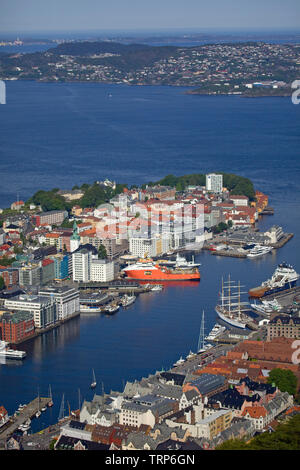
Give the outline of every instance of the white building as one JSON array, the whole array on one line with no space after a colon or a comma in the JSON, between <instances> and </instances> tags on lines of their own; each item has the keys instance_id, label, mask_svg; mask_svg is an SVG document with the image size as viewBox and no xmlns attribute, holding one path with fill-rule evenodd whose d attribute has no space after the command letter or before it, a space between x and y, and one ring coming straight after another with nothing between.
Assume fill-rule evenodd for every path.
<instances>
[{"instance_id":1,"label":"white building","mask_svg":"<svg viewBox=\"0 0 300 470\"><path fill-rule=\"evenodd\" d=\"M278 226L272 226L269 230L264 233L264 235L270 238L270 243L276 243L283 237L284 233L282 227Z\"/></svg>"},{"instance_id":2,"label":"white building","mask_svg":"<svg viewBox=\"0 0 300 470\"><path fill-rule=\"evenodd\" d=\"M219 174L213 174L215 173L206 175L206 190L210 192L218 193L222 193L223 185L223 175Z\"/></svg>"},{"instance_id":3,"label":"white building","mask_svg":"<svg viewBox=\"0 0 300 470\"><path fill-rule=\"evenodd\" d=\"M79 293L76 289L66 286L52 287L48 286L39 291L39 295L46 297L55 301L56 305L57 319L60 320L64 320L80 310L79 299Z\"/></svg>"},{"instance_id":4,"label":"white building","mask_svg":"<svg viewBox=\"0 0 300 470\"><path fill-rule=\"evenodd\" d=\"M89 279L93 282L108 282L113 280L114 278L114 263L113 261L109 261L105 259L93 259L91 263L91 279Z\"/></svg>"},{"instance_id":5,"label":"white building","mask_svg":"<svg viewBox=\"0 0 300 470\"><path fill-rule=\"evenodd\" d=\"M39 296L34 296L23 294L17 297L5 300L5 307L11 310L19 310L29 312L33 314L35 327L38 328L45 328L49 326L54 324L57 320L56 309L56 304L54 300L50 298L38 295Z\"/></svg>"},{"instance_id":6,"label":"white building","mask_svg":"<svg viewBox=\"0 0 300 470\"><path fill-rule=\"evenodd\" d=\"M231 194L230 199L234 204L236 206L248 206L249 202L249 198L247 196L241 195L232 195Z\"/></svg>"},{"instance_id":7,"label":"white building","mask_svg":"<svg viewBox=\"0 0 300 470\"><path fill-rule=\"evenodd\" d=\"M129 239L129 250L132 255L144 258L146 256L150 257L154 257L167 252L170 248L170 240L164 236L162 237L143 238L137 237L133 237Z\"/></svg>"},{"instance_id":8,"label":"white building","mask_svg":"<svg viewBox=\"0 0 300 470\"><path fill-rule=\"evenodd\" d=\"M91 270L92 252L86 248L83 247L78 249L72 253L72 260L73 280L80 282L89 282L91 277Z\"/></svg>"}]
</instances>

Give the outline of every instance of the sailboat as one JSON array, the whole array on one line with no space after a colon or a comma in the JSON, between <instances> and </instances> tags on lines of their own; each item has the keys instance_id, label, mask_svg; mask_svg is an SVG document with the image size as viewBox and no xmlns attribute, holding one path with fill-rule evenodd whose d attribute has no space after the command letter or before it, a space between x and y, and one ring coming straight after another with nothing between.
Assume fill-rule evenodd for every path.
<instances>
[{"instance_id":1,"label":"sailboat","mask_svg":"<svg viewBox=\"0 0 300 470\"><path fill-rule=\"evenodd\" d=\"M91 388L95 388L97 384L95 376L94 369L93 370L93 380L91 384Z\"/></svg>"},{"instance_id":2,"label":"sailboat","mask_svg":"<svg viewBox=\"0 0 300 470\"><path fill-rule=\"evenodd\" d=\"M49 384L49 393L50 401L48 403L48 407L52 407L53 405L53 401L52 396L51 387Z\"/></svg>"},{"instance_id":3,"label":"sailboat","mask_svg":"<svg viewBox=\"0 0 300 470\"><path fill-rule=\"evenodd\" d=\"M62 396L62 400L61 402L59 414L58 421L61 421L68 417L69 416L65 415L65 405L64 392Z\"/></svg>"},{"instance_id":4,"label":"sailboat","mask_svg":"<svg viewBox=\"0 0 300 470\"><path fill-rule=\"evenodd\" d=\"M202 319L199 336L198 343L197 351L198 353L203 352L212 347L212 345L210 344L205 343L205 328L204 309L202 315Z\"/></svg>"},{"instance_id":5,"label":"sailboat","mask_svg":"<svg viewBox=\"0 0 300 470\"><path fill-rule=\"evenodd\" d=\"M41 416L40 405L40 401L39 388L38 391L38 410L35 415L37 419L38 417L39 419L40 414Z\"/></svg>"},{"instance_id":6,"label":"sailboat","mask_svg":"<svg viewBox=\"0 0 300 470\"><path fill-rule=\"evenodd\" d=\"M241 302L241 292L240 290L241 286L239 281L237 285L237 283L231 280L229 274L228 281L223 281L222 277L222 284L221 301L215 308L216 312L221 320L232 326L239 328L245 329L247 325L251 320L245 313L248 303L246 302Z\"/></svg>"}]
</instances>

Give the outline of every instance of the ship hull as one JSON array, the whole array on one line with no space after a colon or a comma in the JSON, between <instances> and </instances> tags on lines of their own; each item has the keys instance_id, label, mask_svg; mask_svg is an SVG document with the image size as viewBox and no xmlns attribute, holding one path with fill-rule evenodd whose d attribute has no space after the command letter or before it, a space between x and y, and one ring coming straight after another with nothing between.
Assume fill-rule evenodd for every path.
<instances>
[{"instance_id":1,"label":"ship hull","mask_svg":"<svg viewBox=\"0 0 300 470\"><path fill-rule=\"evenodd\" d=\"M235 320L229 318L220 312L216 308L216 312L220 319L227 323L228 324L234 327L242 329L246 329L246 324L239 322Z\"/></svg>"},{"instance_id":2,"label":"ship hull","mask_svg":"<svg viewBox=\"0 0 300 470\"><path fill-rule=\"evenodd\" d=\"M190 273L166 273L159 270L148 271L140 270L131 270L125 272L128 278L132 279L148 281L188 281L200 281L200 272Z\"/></svg>"},{"instance_id":3,"label":"ship hull","mask_svg":"<svg viewBox=\"0 0 300 470\"><path fill-rule=\"evenodd\" d=\"M277 287L272 289L269 289L263 286L252 289L250 289L248 293L250 297L255 298L259 298L263 297L267 295L273 294L284 291L288 290L296 286L297 281L293 281L289 283L288 283L281 287Z\"/></svg>"}]
</instances>

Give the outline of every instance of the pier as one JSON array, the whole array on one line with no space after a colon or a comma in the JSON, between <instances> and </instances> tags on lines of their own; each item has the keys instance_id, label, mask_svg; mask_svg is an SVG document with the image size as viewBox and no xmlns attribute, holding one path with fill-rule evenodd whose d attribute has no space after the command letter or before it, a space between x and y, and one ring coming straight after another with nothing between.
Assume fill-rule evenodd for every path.
<instances>
[{"instance_id":1,"label":"pier","mask_svg":"<svg viewBox=\"0 0 300 470\"><path fill-rule=\"evenodd\" d=\"M292 233L286 233L288 234L284 234L284 236L276 243L269 245L272 246L274 248L280 248L284 246L292 237L293 239L294 234Z\"/></svg>"},{"instance_id":2,"label":"pier","mask_svg":"<svg viewBox=\"0 0 300 470\"><path fill-rule=\"evenodd\" d=\"M40 398L37 397L32 401L25 406L18 414L13 415L10 419L4 426L0 428L0 441L2 440L4 441L16 431L20 425L24 424L27 420L35 418L35 414L44 407L49 406L47 405L51 402L51 398L40 397Z\"/></svg>"},{"instance_id":3,"label":"pier","mask_svg":"<svg viewBox=\"0 0 300 470\"><path fill-rule=\"evenodd\" d=\"M247 258L247 254L232 250L217 250L215 251L211 251L211 254L215 256L222 256L240 258Z\"/></svg>"}]
</instances>

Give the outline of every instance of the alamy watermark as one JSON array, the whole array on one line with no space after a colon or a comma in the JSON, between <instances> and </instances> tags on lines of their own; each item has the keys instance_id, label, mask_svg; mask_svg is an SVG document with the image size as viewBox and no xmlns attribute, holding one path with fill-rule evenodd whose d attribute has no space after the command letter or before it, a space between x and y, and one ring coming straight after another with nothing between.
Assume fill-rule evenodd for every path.
<instances>
[{"instance_id":1,"label":"alamy watermark","mask_svg":"<svg viewBox=\"0 0 300 470\"><path fill-rule=\"evenodd\" d=\"M300 340L295 340L294 342L293 340L292 346L291 344L292 349L297 349L293 352L292 357L292 363L295 364L300 364Z\"/></svg>"},{"instance_id":2,"label":"alamy watermark","mask_svg":"<svg viewBox=\"0 0 300 470\"><path fill-rule=\"evenodd\" d=\"M0 80L0 104L6 104L6 85L4 81L2 80Z\"/></svg>"},{"instance_id":3,"label":"alamy watermark","mask_svg":"<svg viewBox=\"0 0 300 470\"><path fill-rule=\"evenodd\" d=\"M292 89L296 89L295 90L292 94L292 103L296 105L298 105L300 102L300 80L296 80L292 82L291 87Z\"/></svg>"}]
</instances>

